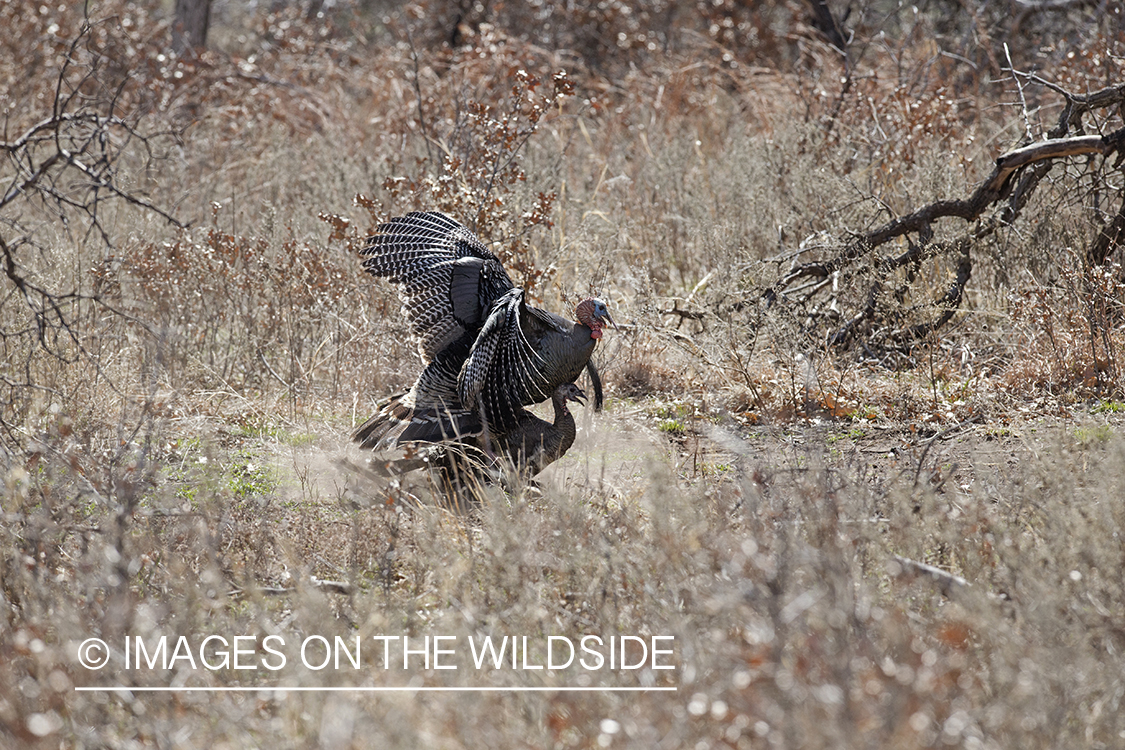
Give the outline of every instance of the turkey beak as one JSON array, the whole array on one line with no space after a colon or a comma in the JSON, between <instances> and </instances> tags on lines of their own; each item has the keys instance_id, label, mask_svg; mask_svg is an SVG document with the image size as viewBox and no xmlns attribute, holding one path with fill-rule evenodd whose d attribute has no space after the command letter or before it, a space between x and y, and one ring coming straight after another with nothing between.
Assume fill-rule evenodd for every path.
<instances>
[{"instance_id":1,"label":"turkey beak","mask_svg":"<svg viewBox=\"0 0 1125 750\"><path fill-rule=\"evenodd\" d=\"M609 314L607 310L604 316L600 316L600 319L612 326L616 330L620 331L619 327Z\"/></svg>"},{"instance_id":2,"label":"turkey beak","mask_svg":"<svg viewBox=\"0 0 1125 750\"><path fill-rule=\"evenodd\" d=\"M574 392L568 394L567 398L580 404L585 405L586 395L581 389L575 386Z\"/></svg>"}]
</instances>

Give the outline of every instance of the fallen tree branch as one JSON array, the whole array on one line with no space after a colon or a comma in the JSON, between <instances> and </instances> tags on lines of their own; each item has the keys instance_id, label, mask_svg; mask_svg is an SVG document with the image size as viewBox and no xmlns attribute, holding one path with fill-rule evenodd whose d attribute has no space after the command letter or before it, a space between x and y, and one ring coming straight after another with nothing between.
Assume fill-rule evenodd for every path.
<instances>
[{"instance_id":1,"label":"fallen tree branch","mask_svg":"<svg viewBox=\"0 0 1125 750\"><path fill-rule=\"evenodd\" d=\"M848 240L834 257L796 264L760 294L766 310L778 303L804 305L829 288L828 279L852 269L878 247L903 237L910 243L907 251L877 259L862 309L827 335L832 347L848 346L866 331L877 333L877 348L889 345L903 350L947 324L959 308L973 268L972 251L976 243L1017 220L1038 187L1058 160L1082 156L1107 156L1118 154L1117 165L1125 158L1125 127L1100 135L1083 134L1083 119L1088 112L1125 106L1125 85L1109 87L1082 96L1070 93L1035 76L1012 71L1017 75L1061 93L1067 103L1045 140L1007 151L997 158L992 172L967 198L935 201ZM950 255L957 258L952 280L946 290L926 305L935 311L931 319L892 331L876 327L887 315L902 316L907 287L915 283L921 263ZM1093 261L1104 264L1112 248L1125 233L1125 195L1121 213L1100 231L1086 254ZM959 219L971 226L953 240L935 241L934 224L947 219ZM886 287L892 273L906 268L906 282L890 295Z\"/></svg>"}]
</instances>

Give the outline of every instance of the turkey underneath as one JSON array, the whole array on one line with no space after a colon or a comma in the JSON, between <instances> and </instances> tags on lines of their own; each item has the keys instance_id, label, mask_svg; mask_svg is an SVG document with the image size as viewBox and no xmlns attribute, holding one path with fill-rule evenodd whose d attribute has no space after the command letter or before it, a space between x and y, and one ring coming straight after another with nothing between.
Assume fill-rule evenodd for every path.
<instances>
[{"instance_id":1,"label":"turkey underneath","mask_svg":"<svg viewBox=\"0 0 1125 750\"><path fill-rule=\"evenodd\" d=\"M455 445L449 443L432 446L411 457L373 463L375 470L390 477L423 468L436 469L451 487L472 481L488 485L503 475L504 469L513 468L521 477L530 478L538 474L547 466L562 457L573 444L576 436L575 420L567 405L568 400L583 404L587 396L575 383L567 383L556 389L552 396L554 419L549 422L524 409L516 426L490 444L486 442L483 435L468 436ZM490 460L493 455L500 460Z\"/></svg>"},{"instance_id":2,"label":"turkey underneath","mask_svg":"<svg viewBox=\"0 0 1125 750\"><path fill-rule=\"evenodd\" d=\"M519 471L527 476L534 476L547 466L562 457L573 444L576 436L576 421L567 406L567 400L582 404L587 396L575 383L566 383L555 390L552 396L554 422L548 422L524 410L524 416L516 426L504 434L497 442L503 454L509 458Z\"/></svg>"},{"instance_id":3,"label":"turkey underneath","mask_svg":"<svg viewBox=\"0 0 1125 750\"><path fill-rule=\"evenodd\" d=\"M364 245L364 269L399 286L403 308L417 341L424 368L410 390L381 401L377 413L356 431L354 438L363 448L380 449L414 443L505 444L505 436L519 430L529 413L522 407L549 399L559 387L573 382L585 368L590 376L597 409L603 401L600 379L590 358L606 324L616 327L603 301L591 297L576 305L576 322L526 304L524 291L515 286L499 261L469 230L444 213L414 212L382 224Z\"/></svg>"}]
</instances>

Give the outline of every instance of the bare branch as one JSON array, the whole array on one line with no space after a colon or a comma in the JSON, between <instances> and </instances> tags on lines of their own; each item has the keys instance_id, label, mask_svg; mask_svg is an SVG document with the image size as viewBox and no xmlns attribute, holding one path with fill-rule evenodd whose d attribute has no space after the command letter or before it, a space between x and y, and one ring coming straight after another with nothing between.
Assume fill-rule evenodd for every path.
<instances>
[{"instance_id":1,"label":"bare branch","mask_svg":"<svg viewBox=\"0 0 1125 750\"><path fill-rule=\"evenodd\" d=\"M354 592L354 587L346 582L319 579L314 576L310 576L307 582L312 587L330 593L348 596ZM228 594L233 598L239 598L249 594L256 594L264 596L282 596L295 593L300 589L294 587L256 587L248 589L234 589Z\"/></svg>"},{"instance_id":2,"label":"bare branch","mask_svg":"<svg viewBox=\"0 0 1125 750\"><path fill-rule=\"evenodd\" d=\"M0 198L0 276L12 295L18 295L27 309L26 323L2 332L3 338L25 338L29 344L66 363L84 361L103 374L97 354L87 348L88 336L78 315L83 303L91 303L123 319L138 323L139 330L151 332L151 328L102 298L97 287L92 294L83 291L81 279L71 288L60 288L43 277L29 252L40 245L36 238L43 224L54 224L69 234L77 231L76 244L93 238L112 249L115 240L102 216L104 206L110 202L129 205L155 215L178 227L184 226L174 215L123 184L118 165L138 154L149 163L156 158L154 142L166 136L142 133L138 124L116 114L128 78L107 82L104 75L105 59L88 41L92 26L84 22L79 34L71 41L54 82L54 95L47 114L14 139L0 142L0 174L5 182ZM7 412L1 417L6 434L14 440L21 439L9 428ZM26 370L24 387L36 388L30 369Z\"/></svg>"},{"instance_id":3,"label":"bare branch","mask_svg":"<svg viewBox=\"0 0 1125 750\"><path fill-rule=\"evenodd\" d=\"M984 191L998 191L1003 184L1013 172L1027 165L1048 160L1072 156L1095 154L1107 155L1119 149L1125 141L1125 127L1105 136L1091 135L1049 140L1032 144L1006 153L996 159L996 170L985 186Z\"/></svg>"},{"instance_id":4,"label":"bare branch","mask_svg":"<svg viewBox=\"0 0 1125 750\"><path fill-rule=\"evenodd\" d=\"M1000 155L991 174L965 199L938 200L849 239L834 257L814 259L795 266L761 294L767 308L782 300L788 304L806 304L829 287L827 280L853 267L877 248L900 237L911 242L907 251L874 262L875 278L868 289L862 309L827 337L833 346L849 345L862 330L874 324L889 301L902 306L904 288L884 300L884 291L889 274L901 268L908 271L906 284L915 283L917 265L941 256L955 255L957 264L948 288L928 305L937 312L931 320L888 333L884 330L880 340L906 348L949 322L960 305L972 271L972 250L974 243L1015 222L1056 161L1077 156L1125 156L1125 127L1103 135L1083 134L1083 119L1090 111L1125 105L1125 85L1109 87L1084 95L1072 94L1035 76L1012 70L1017 79L1047 86L1063 94L1066 105L1045 140L1015 148ZM1111 242L1121 234L1125 219L1115 219L1104 228L1090 249L1090 257L1104 260ZM945 219L959 219L971 225L956 240L934 241L934 225ZM908 239L916 235L917 243Z\"/></svg>"}]
</instances>

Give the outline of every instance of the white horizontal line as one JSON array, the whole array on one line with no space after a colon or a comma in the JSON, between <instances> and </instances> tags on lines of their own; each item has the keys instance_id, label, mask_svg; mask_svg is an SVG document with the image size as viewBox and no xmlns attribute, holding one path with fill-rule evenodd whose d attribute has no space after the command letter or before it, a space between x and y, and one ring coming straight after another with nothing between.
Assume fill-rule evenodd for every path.
<instances>
[{"instance_id":1,"label":"white horizontal line","mask_svg":"<svg viewBox=\"0 0 1125 750\"><path fill-rule=\"evenodd\" d=\"M145 692L660 692L677 691L678 687L673 686L669 687L582 687L568 686L546 687L491 687L425 686L418 687L402 686L345 687L339 686L239 686L198 687L144 686L97 686L95 687L74 687L75 691L109 692L116 691Z\"/></svg>"}]
</instances>

